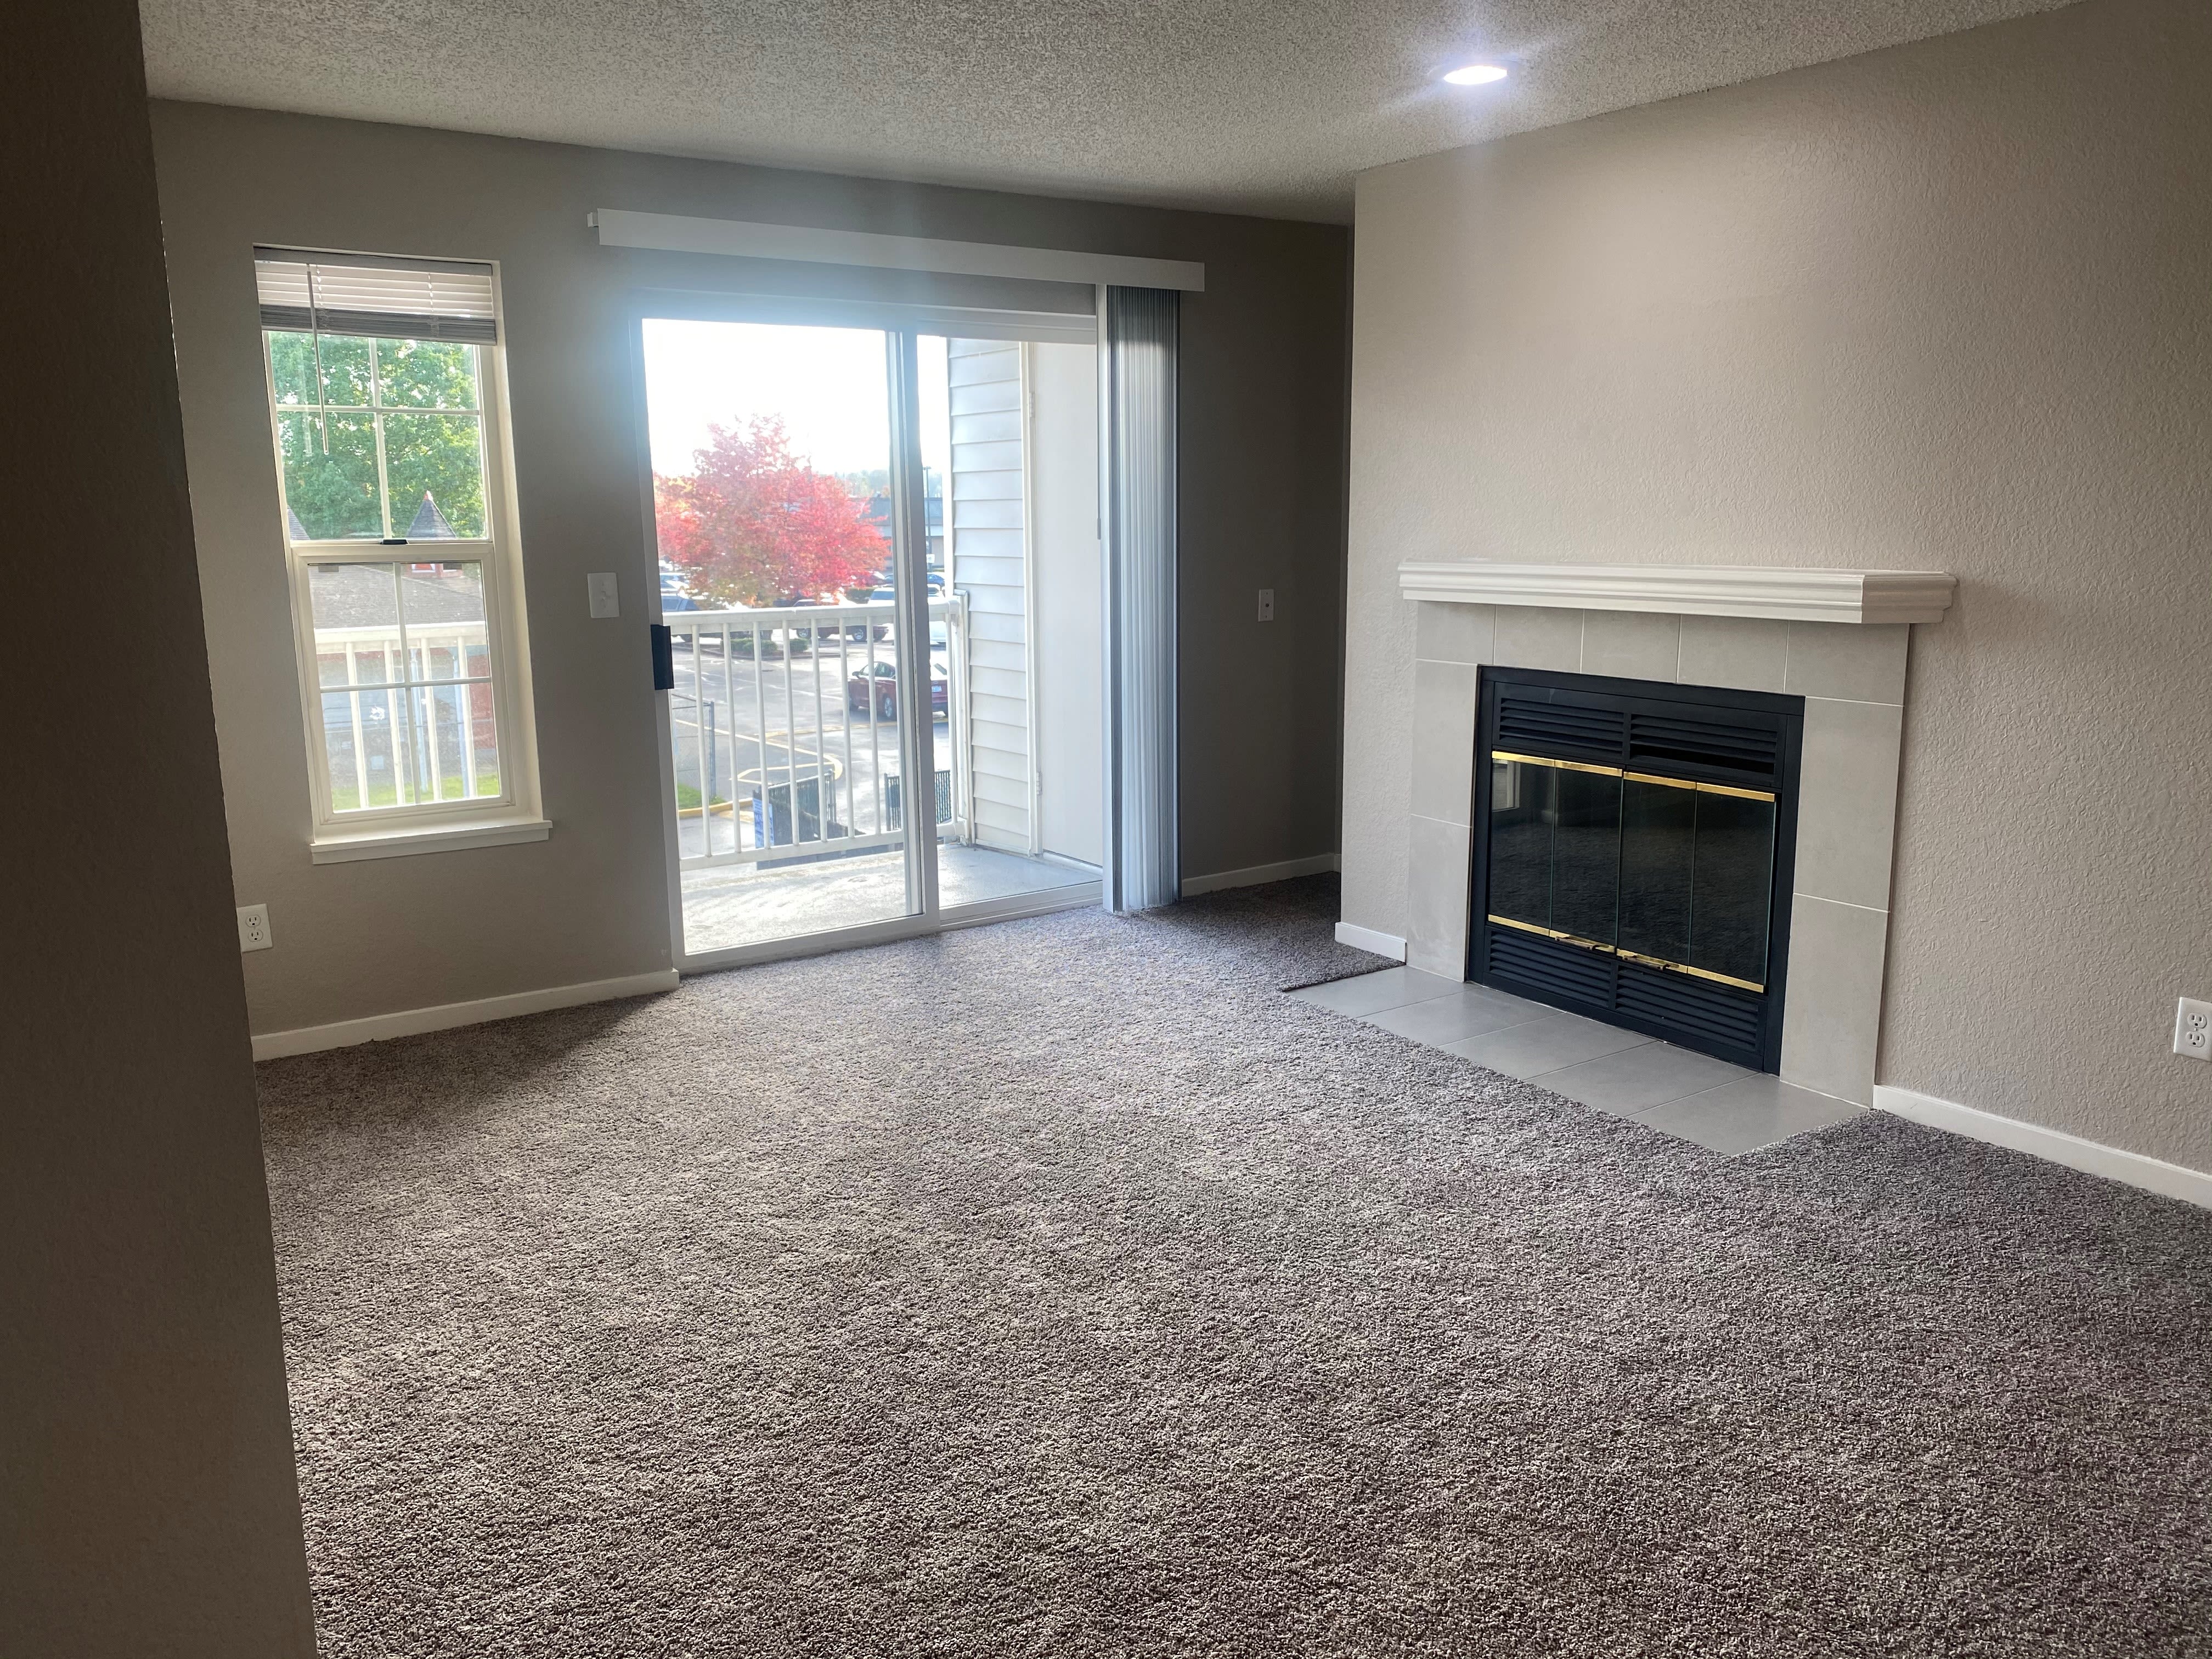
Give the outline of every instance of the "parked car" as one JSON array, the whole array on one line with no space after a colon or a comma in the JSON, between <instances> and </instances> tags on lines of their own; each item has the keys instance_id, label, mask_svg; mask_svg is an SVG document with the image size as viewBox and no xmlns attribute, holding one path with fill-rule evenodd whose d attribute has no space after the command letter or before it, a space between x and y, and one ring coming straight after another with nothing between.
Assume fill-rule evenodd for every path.
<instances>
[{"instance_id":1,"label":"parked car","mask_svg":"<svg viewBox=\"0 0 2212 1659\"><path fill-rule=\"evenodd\" d=\"M846 623L843 629L844 638L851 641L865 641L872 638L879 641L888 639L891 633L890 624L881 622L853 621ZM878 588L873 590L847 590L846 602L874 605L890 603L892 597L891 589ZM835 637L835 629L828 631L828 637Z\"/></svg>"},{"instance_id":2,"label":"parked car","mask_svg":"<svg viewBox=\"0 0 2212 1659\"><path fill-rule=\"evenodd\" d=\"M866 604L887 604L894 602L896 598L896 587L887 583L875 586L866 596ZM941 572L933 571L927 574L927 585L930 595L933 599L945 597L945 578Z\"/></svg>"},{"instance_id":3,"label":"parked car","mask_svg":"<svg viewBox=\"0 0 2212 1659\"><path fill-rule=\"evenodd\" d=\"M872 705L879 721L896 719L896 668L892 663L880 662L852 673L847 685L848 713L866 715ZM945 719L949 707L949 683L945 664L940 660L932 662L931 699L933 719Z\"/></svg>"}]
</instances>

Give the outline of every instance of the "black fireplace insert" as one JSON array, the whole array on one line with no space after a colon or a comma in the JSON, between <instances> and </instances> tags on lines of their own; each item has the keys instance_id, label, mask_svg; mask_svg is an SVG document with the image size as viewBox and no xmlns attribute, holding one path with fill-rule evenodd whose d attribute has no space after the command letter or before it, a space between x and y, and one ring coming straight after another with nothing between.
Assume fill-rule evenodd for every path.
<instances>
[{"instance_id":1,"label":"black fireplace insert","mask_svg":"<svg viewBox=\"0 0 2212 1659\"><path fill-rule=\"evenodd\" d=\"M1482 672L1477 747L1470 979L1766 1072L1779 1069L1803 702L1797 696L1487 666Z\"/></svg>"}]
</instances>

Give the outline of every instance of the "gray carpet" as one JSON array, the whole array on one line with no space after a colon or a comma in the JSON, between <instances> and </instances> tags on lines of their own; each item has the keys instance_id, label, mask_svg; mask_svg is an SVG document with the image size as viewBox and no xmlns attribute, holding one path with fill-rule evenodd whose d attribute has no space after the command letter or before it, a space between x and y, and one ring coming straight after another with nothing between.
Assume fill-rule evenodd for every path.
<instances>
[{"instance_id":1,"label":"gray carpet","mask_svg":"<svg viewBox=\"0 0 2212 1659\"><path fill-rule=\"evenodd\" d=\"M1729 1161L1278 994L1360 963L1328 939L1334 890L1322 880L1229 894L1129 921L1083 911L690 981L672 995L265 1065L261 1073L303 1492L323 1652L331 1659L424 1656L2122 1655L2212 1652L2212 1215L1879 1116Z\"/></svg>"}]
</instances>

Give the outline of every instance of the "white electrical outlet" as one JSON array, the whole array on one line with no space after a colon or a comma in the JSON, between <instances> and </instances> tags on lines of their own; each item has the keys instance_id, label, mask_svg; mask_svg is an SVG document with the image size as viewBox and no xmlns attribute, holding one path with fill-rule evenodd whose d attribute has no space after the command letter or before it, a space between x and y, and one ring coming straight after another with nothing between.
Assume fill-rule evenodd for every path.
<instances>
[{"instance_id":1,"label":"white electrical outlet","mask_svg":"<svg viewBox=\"0 0 2212 1659\"><path fill-rule=\"evenodd\" d=\"M1258 621L1263 623L1273 622L1274 615L1274 591L1271 589L1258 590Z\"/></svg>"},{"instance_id":2,"label":"white electrical outlet","mask_svg":"<svg viewBox=\"0 0 2212 1659\"><path fill-rule=\"evenodd\" d=\"M266 903L238 908L237 920L241 952L265 950L272 947L273 940Z\"/></svg>"},{"instance_id":3,"label":"white electrical outlet","mask_svg":"<svg viewBox=\"0 0 2212 1659\"><path fill-rule=\"evenodd\" d=\"M2212 1060L2212 1003L2184 998L2179 1000L2173 1039L2173 1053L2200 1060Z\"/></svg>"}]
</instances>

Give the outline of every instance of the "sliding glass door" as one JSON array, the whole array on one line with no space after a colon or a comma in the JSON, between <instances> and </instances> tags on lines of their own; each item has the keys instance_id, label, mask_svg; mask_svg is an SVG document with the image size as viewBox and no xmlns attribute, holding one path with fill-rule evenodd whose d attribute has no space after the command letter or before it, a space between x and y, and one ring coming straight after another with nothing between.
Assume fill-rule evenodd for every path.
<instances>
[{"instance_id":1,"label":"sliding glass door","mask_svg":"<svg viewBox=\"0 0 2212 1659\"><path fill-rule=\"evenodd\" d=\"M920 435L931 490L932 569L956 598L963 635L962 694L952 710L950 735L962 804L961 833L939 842L939 880L946 908L1067 889L1097 881L1102 836L1103 627L1097 516L1097 357L1095 344L924 334L919 340Z\"/></svg>"},{"instance_id":2,"label":"sliding glass door","mask_svg":"<svg viewBox=\"0 0 2212 1659\"><path fill-rule=\"evenodd\" d=\"M911 339L875 330L647 319L643 336L663 623L669 628L672 677L667 706L684 956L689 957L898 921L926 910L925 871L915 854L945 798L932 763L913 768L950 690L923 644L939 618L908 617L900 602L917 583L895 535L894 368Z\"/></svg>"},{"instance_id":3,"label":"sliding glass door","mask_svg":"<svg viewBox=\"0 0 2212 1659\"><path fill-rule=\"evenodd\" d=\"M642 341L663 617L671 644L665 775L677 870L676 918L681 960L693 968L891 936L987 911L1018 913L1086 899L1097 885L1099 684L1095 350L1084 345L971 342L902 330L647 318Z\"/></svg>"}]
</instances>

